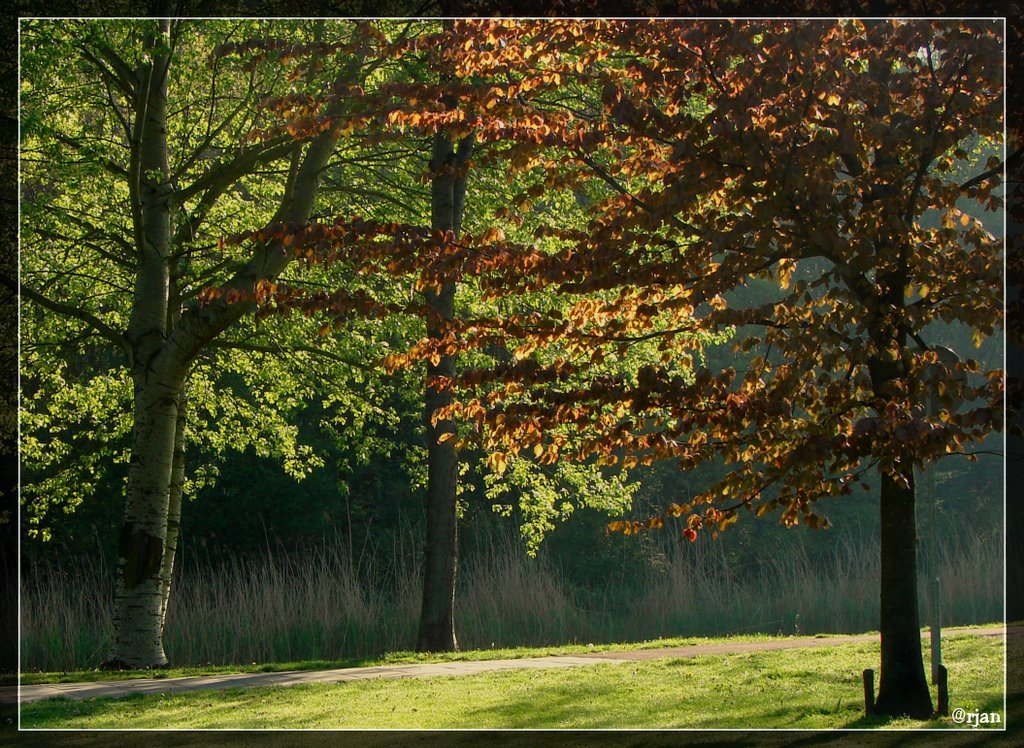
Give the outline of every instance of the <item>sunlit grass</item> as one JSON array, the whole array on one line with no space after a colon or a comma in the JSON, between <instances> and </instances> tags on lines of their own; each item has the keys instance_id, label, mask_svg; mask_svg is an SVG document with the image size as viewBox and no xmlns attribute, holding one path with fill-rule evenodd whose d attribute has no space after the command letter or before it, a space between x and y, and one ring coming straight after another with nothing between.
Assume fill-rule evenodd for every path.
<instances>
[{"instance_id":1,"label":"sunlit grass","mask_svg":"<svg viewBox=\"0 0 1024 748\"><path fill-rule=\"evenodd\" d=\"M130 670L101 670L50 672L23 672L20 677L22 685L56 683L98 682L142 679L165 679L169 678L215 676L230 674L265 673L424 663L492 660L564 655L573 655L613 651L630 651L706 645L733 644L767 641L793 640L795 636L774 636L766 634L748 634L725 637L674 637L636 642L569 644L541 647L499 648L461 650L457 652L421 653L410 651L393 652L378 657L356 658L341 660L308 660L237 665ZM979 627L984 628L1001 627L1002 623L989 623ZM840 634L818 633L812 637L825 638ZM955 630L947 630L947 636L955 634ZM874 635L878 632L865 632Z\"/></svg>"},{"instance_id":2,"label":"sunlit grass","mask_svg":"<svg viewBox=\"0 0 1024 748\"><path fill-rule=\"evenodd\" d=\"M860 672L866 667L878 667L878 644L847 644L833 647L599 664L578 668L508 671L473 675L213 691L78 701L57 698L22 707L22 726L45 728L400 728L742 728L957 727L946 717L925 722L864 718ZM1003 714L1003 638L962 636L947 640L944 650L953 707Z\"/></svg>"},{"instance_id":3,"label":"sunlit grass","mask_svg":"<svg viewBox=\"0 0 1024 748\"><path fill-rule=\"evenodd\" d=\"M309 660L251 664L132 670L100 670L49 672L23 672L20 677L23 685L54 683L95 682L137 679L155 679L249 673L270 673L301 670L319 670L371 666L525 658L530 657L583 654L610 651L629 651L660 648L753 642L794 638L772 636L765 634L751 634L726 637L677 637L636 642L572 644L542 647L473 649L455 652L421 653L406 651L388 653L378 657L356 658L341 660ZM823 638L829 634L817 634Z\"/></svg>"}]
</instances>

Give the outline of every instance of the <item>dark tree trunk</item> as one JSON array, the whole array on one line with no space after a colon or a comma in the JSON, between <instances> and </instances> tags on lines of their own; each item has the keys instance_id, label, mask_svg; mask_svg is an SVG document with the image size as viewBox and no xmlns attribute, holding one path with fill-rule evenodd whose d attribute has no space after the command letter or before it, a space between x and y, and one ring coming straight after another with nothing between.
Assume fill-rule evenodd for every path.
<instances>
[{"instance_id":1,"label":"dark tree trunk","mask_svg":"<svg viewBox=\"0 0 1024 748\"><path fill-rule=\"evenodd\" d=\"M881 583L880 588L881 676L875 711L879 714L926 719L933 715L933 710L923 664L918 607L915 512L915 492L912 470L902 476L910 485L905 486L892 477L883 475L881 481Z\"/></svg>"},{"instance_id":2,"label":"dark tree trunk","mask_svg":"<svg viewBox=\"0 0 1024 748\"><path fill-rule=\"evenodd\" d=\"M454 607L458 552L457 525L457 495L458 461L454 437L438 443L443 434L454 433L454 423L446 420L432 423L434 411L452 402L451 393L430 386L430 378L454 376L456 360L454 356L443 356L436 365L428 364L424 414L428 455L427 520L425 544L423 597L416 651L454 651L458 648L454 622ZM431 162L432 180L432 229L451 232L457 236L460 230L465 197L465 176L462 172L472 148L472 140L462 140L457 151L446 134L439 133L434 137ZM428 337L439 337L444 322L454 316L455 283L446 283L438 290L426 290L425 300L430 312L426 327Z\"/></svg>"},{"instance_id":3,"label":"dark tree trunk","mask_svg":"<svg viewBox=\"0 0 1024 748\"><path fill-rule=\"evenodd\" d=\"M451 421L440 421L435 425L431 423L434 410L451 403L451 395L427 386L425 400L425 414L428 461L427 514L423 597L417 645L417 651L455 651L457 647L454 625L454 604L458 549L457 544L457 492L458 460L454 438L438 443L439 436L455 431ZM427 292L427 302L432 311L450 317L454 304L455 285L447 284L439 294ZM455 375L455 360L454 356L444 356L437 366L428 364L428 377ZM436 327L429 325L427 334L436 334Z\"/></svg>"},{"instance_id":4,"label":"dark tree trunk","mask_svg":"<svg viewBox=\"0 0 1024 748\"><path fill-rule=\"evenodd\" d=\"M912 462L909 456L899 456L899 445L892 445L895 461L889 472L881 470L880 505L880 540L881 548L880 603L881 670L875 713L888 716L907 716L923 720L932 716L933 710L923 664L918 606L915 511L915 489ZM900 323L905 284L903 276L880 276L882 288L889 289L875 304L870 325L873 352L868 361L873 393L884 402L898 401L907 395L900 385L905 376L906 335Z\"/></svg>"}]
</instances>

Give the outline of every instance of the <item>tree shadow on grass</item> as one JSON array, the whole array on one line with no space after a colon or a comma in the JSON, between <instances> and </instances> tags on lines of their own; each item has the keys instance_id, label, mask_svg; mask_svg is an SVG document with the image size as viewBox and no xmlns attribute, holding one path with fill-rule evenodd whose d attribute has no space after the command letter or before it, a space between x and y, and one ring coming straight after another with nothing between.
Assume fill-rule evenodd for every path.
<instances>
[{"instance_id":1,"label":"tree shadow on grass","mask_svg":"<svg viewBox=\"0 0 1024 748\"><path fill-rule=\"evenodd\" d=\"M249 748L273 748L289 745L375 748L403 744L425 748L478 745L483 741L513 748L532 748L539 743L568 748L598 744L624 748L700 745L727 748L754 744L768 746L881 746L888 747L949 745L971 748L1001 748L1017 744L1002 731L953 729L942 732L887 730L884 718L868 720L859 715L841 724L847 730L791 731L785 729L807 715L807 704L783 706L767 712L764 701L750 706L747 714L734 710L729 719L735 729L716 731L729 705L723 701L720 715L706 714L689 724L682 717L670 729L639 732L624 728L622 716L611 713L599 719L586 718L588 729L609 730L601 733L563 731L539 733L515 730L545 725L571 725L591 701L607 691L607 685L576 683L571 691L561 686L531 692L517 699L506 693L501 703L479 708L473 715L480 727L501 726L481 741L481 732L439 731L390 732L357 730L336 732L309 730L275 732L276 725L251 725L270 730L266 733L162 731L118 734L116 744L125 748L163 746L170 748L205 745L218 746L241 744ZM55 733L21 733L16 743L20 746L62 745L72 748L96 748L113 744L109 733L78 733L62 731ZM72 703L79 718L110 711L110 700L73 701L62 699L50 701L51 713L66 713ZM209 717L229 716L247 692L239 688L230 702L214 705L199 701L193 706ZM983 703L982 711L1002 711L1002 701L994 698ZM754 721L776 725L782 729L761 729L746 727ZM45 714L46 701L27 707L29 713ZM652 714L665 711L665 700L651 701ZM144 697L138 694L121 700L129 710L133 702L141 703ZM330 720L331 710L317 716Z\"/></svg>"},{"instance_id":2,"label":"tree shadow on grass","mask_svg":"<svg viewBox=\"0 0 1024 748\"><path fill-rule=\"evenodd\" d=\"M115 698L105 697L79 700L62 697L43 700L22 706L21 729L35 730L74 730L75 723L83 725L92 717L109 716L117 720L118 726L112 729L119 730L137 728L150 730L179 729L174 723L178 723L181 717L168 717L168 725L152 726L138 723L133 717L133 712L136 708L147 712L164 698L173 698L181 693L160 694L132 694ZM214 697L207 701L202 699L202 692L191 692L194 701L188 708L197 712L210 721L216 721L222 718L229 724L236 718L239 706L251 700L252 691L240 688L230 688L217 691ZM175 710L180 712L183 707L178 705ZM63 727L69 724L73 727Z\"/></svg>"},{"instance_id":3,"label":"tree shadow on grass","mask_svg":"<svg viewBox=\"0 0 1024 748\"><path fill-rule=\"evenodd\" d=\"M937 743L970 746L1018 745L1000 729L971 729L952 724L948 719L938 719L915 725L880 717L866 717L862 711L862 704L854 701L816 706L807 703L773 704L769 701L749 701L739 706L730 706L727 698L722 700L720 711L686 714L686 704L680 703L678 713L665 712L664 701L652 702L643 722L659 724L654 730L688 731L688 742L724 746L750 743L745 736L757 734L757 744L808 746L830 744L855 745L933 745ZM497 725L502 729L530 729L541 725L559 729L596 729L627 731L637 728L613 712L581 714L589 703L598 701L605 689L581 684L578 692L566 693L557 688L534 690L520 699L505 698L500 704L484 706L472 713L481 726ZM1005 725L1006 717L1002 697L991 697L980 704L980 712L999 713ZM821 729L812 725L819 715L835 726ZM671 732L675 737L675 744L679 744L680 732ZM740 736L738 743L722 735ZM667 719L657 720L658 713L664 713Z\"/></svg>"},{"instance_id":4,"label":"tree shadow on grass","mask_svg":"<svg viewBox=\"0 0 1024 748\"><path fill-rule=\"evenodd\" d=\"M625 731L643 729L654 723L654 730L711 730L754 731L795 729L810 715L817 713L828 715L836 712L836 707L824 706L817 712L809 712L804 703L767 710L765 701L749 701L743 706L730 705L726 696L715 711L698 710L680 700L675 700L667 693L650 701L643 715L626 714L612 710L600 712L589 705L607 701L607 688L583 682L575 684L571 693L560 687L534 688L520 698L505 697L499 704L490 704L470 712L473 722L485 727L495 726L501 729L587 729ZM839 712L852 714L853 707L839 707Z\"/></svg>"}]
</instances>

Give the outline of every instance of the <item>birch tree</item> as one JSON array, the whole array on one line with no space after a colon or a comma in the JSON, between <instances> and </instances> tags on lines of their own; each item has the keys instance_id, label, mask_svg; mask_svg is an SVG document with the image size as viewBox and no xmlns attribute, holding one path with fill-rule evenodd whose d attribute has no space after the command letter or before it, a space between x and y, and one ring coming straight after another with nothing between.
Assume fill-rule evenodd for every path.
<instances>
[{"instance_id":1,"label":"birch tree","mask_svg":"<svg viewBox=\"0 0 1024 748\"><path fill-rule=\"evenodd\" d=\"M42 20L26 27L25 134L42 148L102 173L111 193L98 196L96 206L64 206L56 236L35 235L70 258L73 242L79 242L82 262L67 272L44 264L53 254L26 261L20 291L23 301L68 322L82 339L98 337L118 350L131 383L130 450L124 524L120 537L113 639L107 667L146 667L167 665L161 635L173 564L184 471L184 429L187 417L187 385L195 360L246 314L246 305L194 304L203 280L221 278L240 291L277 276L292 258L280 242L267 241L244 256L224 254L215 241L232 220L303 222L311 215L322 175L336 149L337 133L332 128L300 141L286 136L271 142L245 143L243 135L259 121L259 98L287 82L280 70L243 69L211 54L217 43L239 31L237 21L204 26L193 22L144 20L132 22L62 22L62 30ZM52 106L47 86L73 85L98 108L82 112L78 131L69 133ZM45 208L60 197L59 164L40 160L31 169L25 200ZM95 283L88 258L97 259L117 279L95 294L81 296L85 282ZM354 56L324 76L343 80L358 77L362 60ZM258 190L271 197L228 216L224 210L238 210L237 195ZM52 225L26 226L26 235L52 229ZM302 35L295 24L279 30Z\"/></svg>"}]
</instances>

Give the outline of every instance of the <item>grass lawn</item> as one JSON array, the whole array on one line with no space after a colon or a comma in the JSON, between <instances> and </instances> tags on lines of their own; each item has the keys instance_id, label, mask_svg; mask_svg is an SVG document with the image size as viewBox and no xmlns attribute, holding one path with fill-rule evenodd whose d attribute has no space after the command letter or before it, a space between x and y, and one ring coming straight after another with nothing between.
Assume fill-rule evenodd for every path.
<instances>
[{"instance_id":1,"label":"grass lawn","mask_svg":"<svg viewBox=\"0 0 1024 748\"><path fill-rule=\"evenodd\" d=\"M615 665L603 663L586 667L495 672L477 675L226 690L79 701L53 699L22 706L22 728L620 728L761 728L956 727L948 717L925 722L864 718L860 671L879 662L878 644L845 644L837 647L656 660ZM1003 714L1004 639L961 636L944 642L944 660L949 670L951 707Z\"/></svg>"},{"instance_id":2,"label":"grass lawn","mask_svg":"<svg viewBox=\"0 0 1024 748\"><path fill-rule=\"evenodd\" d=\"M200 667L109 671L89 670L54 672L21 672L21 685L60 683L114 681L142 678L166 678L244 673L263 673L299 670L318 670L383 665L390 665L477 660L511 659L555 655L572 655L608 651L627 651L708 644L754 642L793 638L773 636L766 634L752 634L717 638L695 637L664 638L641 642L590 644L568 644L540 647L498 648L442 653L392 652L377 657L334 660L312 660L266 663L211 665ZM814 634L817 639L842 635ZM989 624L995 628L1002 623Z\"/></svg>"},{"instance_id":3,"label":"grass lawn","mask_svg":"<svg viewBox=\"0 0 1024 748\"><path fill-rule=\"evenodd\" d=\"M212 664L199 667L177 667L161 669L121 670L86 670L51 672L23 671L19 674L21 685L114 681L134 679L186 677L249 673L265 673L301 670L321 670L354 667L476 660L511 659L555 655L571 655L609 651L625 651L714 644L785 640L795 638L790 636L775 636L757 633L724 637L684 637L662 638L639 642L584 644L573 643L540 647L498 648L442 653L392 652L376 657L329 660L309 660L243 664ZM995 628L1005 626L1000 622L971 625L977 628ZM815 638L827 638L844 634L817 633L809 635ZM11 677L9 684L0 680L0 685L13 685L17 682ZM947 629L951 634L956 629ZM878 632L864 632L874 635Z\"/></svg>"}]
</instances>

